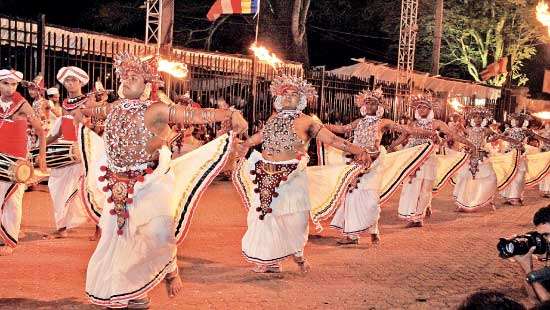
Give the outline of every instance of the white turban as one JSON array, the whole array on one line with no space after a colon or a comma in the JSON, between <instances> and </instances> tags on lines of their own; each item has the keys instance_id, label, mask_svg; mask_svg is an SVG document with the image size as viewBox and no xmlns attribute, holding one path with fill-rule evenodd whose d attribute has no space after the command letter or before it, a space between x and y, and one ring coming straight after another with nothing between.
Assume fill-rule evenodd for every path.
<instances>
[{"instance_id":1,"label":"white turban","mask_svg":"<svg viewBox=\"0 0 550 310\"><path fill-rule=\"evenodd\" d=\"M56 87L52 87L52 88L47 89L46 93L48 94L46 95L59 95L59 91Z\"/></svg>"},{"instance_id":2,"label":"white turban","mask_svg":"<svg viewBox=\"0 0 550 310\"><path fill-rule=\"evenodd\" d=\"M89 77L87 73L83 70L77 67L73 66L69 66L67 67L63 67L58 71L57 78L58 81L63 84L66 78L70 76L74 77L80 81L82 85L86 85L89 81Z\"/></svg>"},{"instance_id":3,"label":"white turban","mask_svg":"<svg viewBox=\"0 0 550 310\"><path fill-rule=\"evenodd\" d=\"M15 80L17 82L21 82L23 78L23 73L18 71L12 70L3 69L1 70L0 71L0 80L11 79Z\"/></svg>"}]
</instances>

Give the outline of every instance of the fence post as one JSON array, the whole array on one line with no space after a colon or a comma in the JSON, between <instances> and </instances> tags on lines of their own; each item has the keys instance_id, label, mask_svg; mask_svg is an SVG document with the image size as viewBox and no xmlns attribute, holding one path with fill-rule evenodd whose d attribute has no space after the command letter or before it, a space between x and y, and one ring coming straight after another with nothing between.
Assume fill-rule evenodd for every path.
<instances>
[{"instance_id":1,"label":"fence post","mask_svg":"<svg viewBox=\"0 0 550 310\"><path fill-rule=\"evenodd\" d=\"M45 15L41 14L38 19L37 36L37 51L38 65L39 73L46 74L45 69L45 44L46 30Z\"/></svg>"},{"instance_id":2,"label":"fence post","mask_svg":"<svg viewBox=\"0 0 550 310\"><path fill-rule=\"evenodd\" d=\"M253 131L254 124L256 123L256 109L257 101L256 103L257 95L257 73L256 75L257 64L256 57L252 55L252 65L251 96L252 105L251 114L252 114L250 118L252 126L249 126L249 130L250 134L255 134L251 131Z\"/></svg>"},{"instance_id":3,"label":"fence post","mask_svg":"<svg viewBox=\"0 0 550 310\"><path fill-rule=\"evenodd\" d=\"M324 92L325 84L325 65L321 66L321 77L320 82L321 80L320 88L320 92L319 101L317 109L317 116L320 118L318 119L322 119L322 106L325 101L325 96ZM329 120L324 120L327 121Z\"/></svg>"}]
</instances>

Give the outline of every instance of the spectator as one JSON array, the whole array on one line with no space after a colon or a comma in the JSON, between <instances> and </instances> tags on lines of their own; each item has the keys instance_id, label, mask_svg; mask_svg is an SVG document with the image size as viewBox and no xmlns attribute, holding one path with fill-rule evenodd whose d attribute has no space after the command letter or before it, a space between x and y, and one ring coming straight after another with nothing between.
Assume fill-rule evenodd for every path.
<instances>
[{"instance_id":1,"label":"spectator","mask_svg":"<svg viewBox=\"0 0 550 310\"><path fill-rule=\"evenodd\" d=\"M458 308L458 310L522 310L526 309L523 305L506 296L506 295L496 291L485 290L476 292L467 297Z\"/></svg>"}]
</instances>

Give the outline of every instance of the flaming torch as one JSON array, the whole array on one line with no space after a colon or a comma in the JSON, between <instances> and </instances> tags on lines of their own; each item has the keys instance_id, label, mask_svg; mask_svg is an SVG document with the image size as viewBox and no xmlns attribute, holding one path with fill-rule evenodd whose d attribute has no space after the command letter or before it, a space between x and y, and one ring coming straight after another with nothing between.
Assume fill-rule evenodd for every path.
<instances>
[{"instance_id":1,"label":"flaming torch","mask_svg":"<svg viewBox=\"0 0 550 310\"><path fill-rule=\"evenodd\" d=\"M163 82L160 77L159 72L168 73L169 77L173 77L177 79L185 78L188 74L188 70L186 64L180 62L170 61L156 56L155 60L151 60L157 65L155 66L156 72L156 78L152 82L151 100L155 101L158 100L158 89L160 85L163 85ZM166 93L169 93L168 89Z\"/></svg>"},{"instance_id":2,"label":"flaming torch","mask_svg":"<svg viewBox=\"0 0 550 310\"><path fill-rule=\"evenodd\" d=\"M536 9L536 16L537 20L541 22L543 25L547 27L548 33L550 36L550 13L548 9L548 5L543 1L541 1L537 4Z\"/></svg>"},{"instance_id":3,"label":"flaming torch","mask_svg":"<svg viewBox=\"0 0 550 310\"><path fill-rule=\"evenodd\" d=\"M171 61L163 59L159 59L157 69L158 71L167 73L177 79L181 79L186 77L188 75L188 71L187 67L184 63Z\"/></svg>"},{"instance_id":4,"label":"flaming torch","mask_svg":"<svg viewBox=\"0 0 550 310\"><path fill-rule=\"evenodd\" d=\"M261 61L267 62L270 65L275 69L283 63L281 59L280 59L273 53L272 53L266 48L262 46L257 46L255 43L251 45L250 50L253 51L254 55Z\"/></svg>"},{"instance_id":5,"label":"flaming torch","mask_svg":"<svg viewBox=\"0 0 550 310\"><path fill-rule=\"evenodd\" d=\"M460 113L462 111L463 107L463 106L459 101L457 98L452 98L449 102L450 105L453 110Z\"/></svg>"},{"instance_id":6,"label":"flaming torch","mask_svg":"<svg viewBox=\"0 0 550 310\"><path fill-rule=\"evenodd\" d=\"M544 121L546 121L550 120L550 111L544 111L540 112L534 113L532 115L535 117Z\"/></svg>"}]
</instances>

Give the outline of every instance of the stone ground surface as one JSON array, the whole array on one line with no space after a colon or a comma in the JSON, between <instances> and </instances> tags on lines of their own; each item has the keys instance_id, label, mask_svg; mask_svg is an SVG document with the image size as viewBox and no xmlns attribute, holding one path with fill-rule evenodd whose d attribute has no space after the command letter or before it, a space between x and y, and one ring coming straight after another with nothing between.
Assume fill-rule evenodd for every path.
<instances>
[{"instance_id":1,"label":"stone ground surface","mask_svg":"<svg viewBox=\"0 0 550 310\"><path fill-rule=\"evenodd\" d=\"M526 207L500 207L494 212L487 209L473 214L456 213L450 199L450 187L434 198L433 205L434 212L424 228L403 229L403 223L396 217L396 195L383 210L381 222L382 244L377 247L371 246L369 238L364 238L359 246L338 247L334 243L339 236L334 231L326 230L319 234L311 227L310 240L306 248L306 254L312 266L312 272L303 276L292 261L285 261L283 274L260 275L252 273L240 253L240 242L246 227L246 214L232 186L227 182L215 182L203 197L186 240L179 248L179 266L184 285L184 291L174 299L168 298L161 284L152 291L153 309L452 309L469 294L481 288L497 289L525 302L526 294L522 287L519 269L514 263L498 258L495 246L499 237L532 230L531 219L535 211L550 202L541 198L535 190L526 191ZM54 230L51 202L46 192L29 192L25 197L23 228L24 236L14 254L8 257L0 257L0 309L99 309L89 304L84 294L85 273L88 259L94 250L95 243L87 240L94 230L91 225L72 231L67 239L43 239L42 236Z\"/></svg>"}]
</instances>

